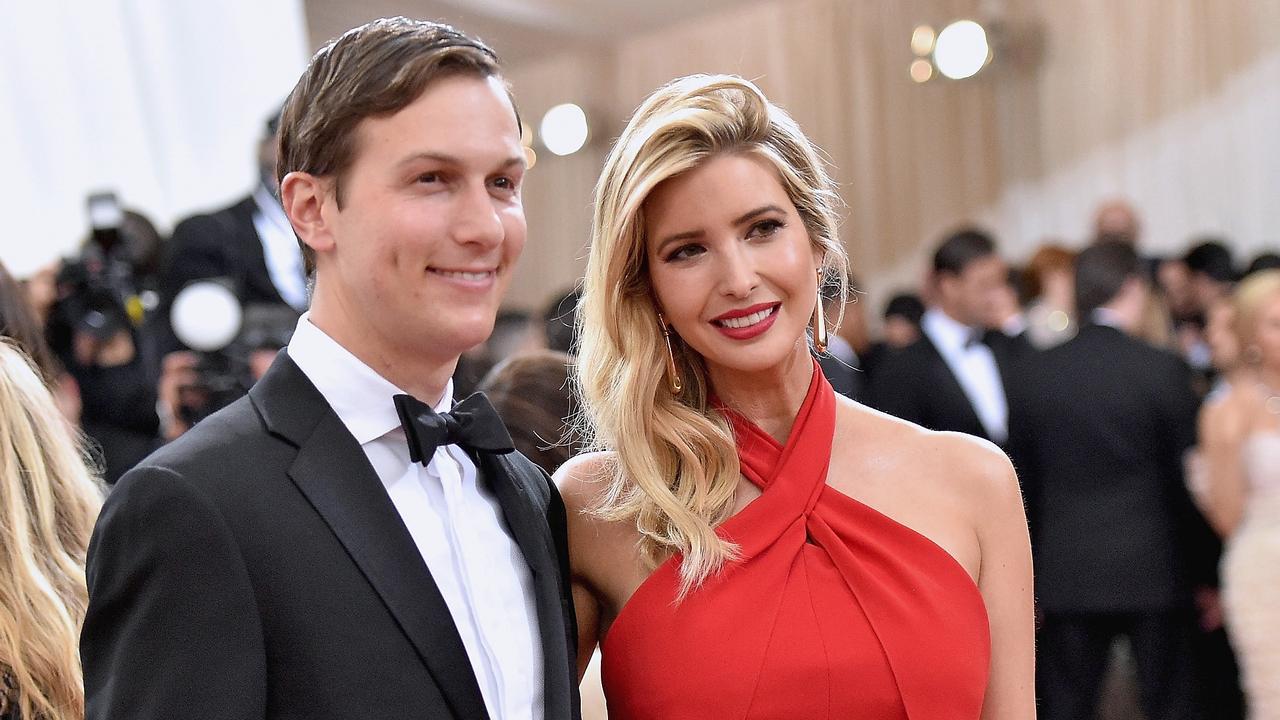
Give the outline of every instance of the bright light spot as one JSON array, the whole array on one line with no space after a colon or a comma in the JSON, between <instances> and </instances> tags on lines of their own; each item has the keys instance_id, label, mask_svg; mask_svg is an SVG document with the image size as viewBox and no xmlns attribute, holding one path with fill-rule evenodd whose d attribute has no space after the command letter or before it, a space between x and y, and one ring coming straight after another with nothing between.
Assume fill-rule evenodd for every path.
<instances>
[{"instance_id":1,"label":"bright light spot","mask_svg":"<svg viewBox=\"0 0 1280 720\"><path fill-rule=\"evenodd\" d=\"M526 170L532 169L536 165L537 159L536 153L531 146L525 145L524 150L526 158Z\"/></svg>"},{"instance_id":2,"label":"bright light spot","mask_svg":"<svg viewBox=\"0 0 1280 720\"><path fill-rule=\"evenodd\" d=\"M927 59L917 58L910 64L910 75L912 80L918 83L923 83L931 79L933 72L933 66Z\"/></svg>"},{"instance_id":3,"label":"bright light spot","mask_svg":"<svg viewBox=\"0 0 1280 720\"><path fill-rule=\"evenodd\" d=\"M583 110L577 105L569 103L552 107L543 117L540 128L540 134L545 145L552 153L562 156L571 154L582 148L588 137L587 119Z\"/></svg>"},{"instance_id":4,"label":"bright light spot","mask_svg":"<svg viewBox=\"0 0 1280 720\"><path fill-rule=\"evenodd\" d=\"M1054 332L1062 332L1066 330L1070 323L1070 318L1064 311L1058 310L1054 310L1047 316L1047 324Z\"/></svg>"},{"instance_id":5,"label":"bright light spot","mask_svg":"<svg viewBox=\"0 0 1280 720\"><path fill-rule=\"evenodd\" d=\"M932 27L928 25L919 25L913 32L911 39L911 48L914 54L918 56L928 56L933 49L936 37L936 33Z\"/></svg>"},{"instance_id":6,"label":"bright light spot","mask_svg":"<svg viewBox=\"0 0 1280 720\"><path fill-rule=\"evenodd\" d=\"M934 52L934 59L941 73L951 79L962 79L970 77L977 73L986 62L990 51L985 31L980 24L968 20L959 20L945 27L938 35Z\"/></svg>"},{"instance_id":7,"label":"bright light spot","mask_svg":"<svg viewBox=\"0 0 1280 720\"><path fill-rule=\"evenodd\" d=\"M242 309L234 294L224 285L211 281L196 281L187 286L176 296L171 309L171 322L177 338L192 349L206 352L220 350L230 344L240 331L242 316Z\"/></svg>"},{"instance_id":8,"label":"bright light spot","mask_svg":"<svg viewBox=\"0 0 1280 720\"><path fill-rule=\"evenodd\" d=\"M522 123L521 134L521 144L526 147L531 147L533 143L533 131L531 126L526 123Z\"/></svg>"}]
</instances>

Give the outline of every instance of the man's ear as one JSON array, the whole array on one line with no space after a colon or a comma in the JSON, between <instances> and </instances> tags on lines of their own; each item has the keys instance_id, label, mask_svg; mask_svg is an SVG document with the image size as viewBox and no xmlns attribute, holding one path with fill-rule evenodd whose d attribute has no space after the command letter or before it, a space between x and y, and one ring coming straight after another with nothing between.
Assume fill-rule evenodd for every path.
<instances>
[{"instance_id":1,"label":"man's ear","mask_svg":"<svg viewBox=\"0 0 1280 720\"><path fill-rule=\"evenodd\" d=\"M299 239L318 254L332 249L335 243L328 220L329 210L326 206L336 203L327 180L305 172L294 171L287 174L281 181L280 196L283 208Z\"/></svg>"}]
</instances>

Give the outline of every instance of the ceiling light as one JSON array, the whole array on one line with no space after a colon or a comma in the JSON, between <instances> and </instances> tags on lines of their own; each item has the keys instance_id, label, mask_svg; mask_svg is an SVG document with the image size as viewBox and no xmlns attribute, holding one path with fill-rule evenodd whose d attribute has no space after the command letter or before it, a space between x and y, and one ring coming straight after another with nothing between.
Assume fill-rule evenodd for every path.
<instances>
[{"instance_id":1,"label":"ceiling light","mask_svg":"<svg viewBox=\"0 0 1280 720\"><path fill-rule=\"evenodd\" d=\"M540 127L540 135L545 146L554 154L564 156L576 152L585 145L588 135L587 120L583 109L571 102L552 107L543 117Z\"/></svg>"},{"instance_id":2,"label":"ceiling light","mask_svg":"<svg viewBox=\"0 0 1280 720\"><path fill-rule=\"evenodd\" d=\"M931 79L933 74L933 67L929 60L922 58L916 58L910 65L909 71L912 80L918 83L924 83Z\"/></svg>"},{"instance_id":3,"label":"ceiling light","mask_svg":"<svg viewBox=\"0 0 1280 720\"><path fill-rule=\"evenodd\" d=\"M973 76L983 67L989 57L990 51L985 30L978 23L968 20L959 20L945 27L938 35L933 54L934 60L940 72L945 76L952 79L963 79Z\"/></svg>"},{"instance_id":4,"label":"ceiling light","mask_svg":"<svg viewBox=\"0 0 1280 720\"><path fill-rule=\"evenodd\" d=\"M928 25L919 25L913 32L910 45L912 50L915 55L923 57L928 55L932 52L936 38L936 34L933 28Z\"/></svg>"}]
</instances>

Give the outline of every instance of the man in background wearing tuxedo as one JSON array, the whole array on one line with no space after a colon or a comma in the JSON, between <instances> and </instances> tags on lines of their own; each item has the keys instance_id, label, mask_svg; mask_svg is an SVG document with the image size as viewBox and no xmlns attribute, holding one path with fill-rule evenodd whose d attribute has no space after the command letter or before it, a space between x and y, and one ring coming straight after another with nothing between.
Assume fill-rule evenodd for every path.
<instances>
[{"instance_id":1,"label":"man in background wearing tuxedo","mask_svg":"<svg viewBox=\"0 0 1280 720\"><path fill-rule=\"evenodd\" d=\"M866 400L872 407L936 431L954 431L982 437L1002 446L1006 442L1008 409L1004 376L1006 364L1022 352L1023 341L996 330L1001 293L1006 289L1008 273L1004 260L997 254L994 241L985 232L965 228L947 237L934 253L931 279L934 301L921 320L922 336L914 343L884 359L871 377Z\"/></svg>"},{"instance_id":2,"label":"man in background wearing tuxedo","mask_svg":"<svg viewBox=\"0 0 1280 720\"><path fill-rule=\"evenodd\" d=\"M287 101L281 123L279 174L285 210L314 272L313 301L286 350L247 396L208 418L122 478L105 505L88 553L89 606L81 642L89 720L255 718L398 720L412 718L559 720L577 718L576 633L569 591L563 506L549 478L519 453L483 395L454 404L450 378L461 353L485 340L526 238L520 188L526 165L517 115L491 49L447 26L395 17L353 29L317 53Z\"/></svg>"},{"instance_id":3,"label":"man in background wearing tuxedo","mask_svg":"<svg viewBox=\"0 0 1280 720\"><path fill-rule=\"evenodd\" d=\"M273 115L266 123L263 137L259 141L257 157L259 181L252 193L230 206L208 214L197 214L177 224L169 242L161 289L166 309L186 284L196 280L218 278L229 280L243 305L285 305L300 313L307 309L306 278L303 259L296 237L279 199L279 184L275 174L279 124L279 115Z\"/></svg>"},{"instance_id":4,"label":"man in background wearing tuxedo","mask_svg":"<svg viewBox=\"0 0 1280 720\"><path fill-rule=\"evenodd\" d=\"M1081 328L1077 337L1015 366L1010 399L1010 450L1024 485L1036 570L1036 595L1043 617L1038 640L1037 682L1042 720L1093 718L1114 638L1128 636L1136 663L1141 705L1148 720L1198 718L1192 643L1197 633L1192 591L1196 585L1213 582L1212 533L1194 508L1183 483L1183 453L1193 444L1197 406L1188 366L1175 355L1148 345L1138 337L1149 292L1140 260L1131 245L1112 240L1086 248L1076 259L1076 296Z\"/></svg>"}]
</instances>

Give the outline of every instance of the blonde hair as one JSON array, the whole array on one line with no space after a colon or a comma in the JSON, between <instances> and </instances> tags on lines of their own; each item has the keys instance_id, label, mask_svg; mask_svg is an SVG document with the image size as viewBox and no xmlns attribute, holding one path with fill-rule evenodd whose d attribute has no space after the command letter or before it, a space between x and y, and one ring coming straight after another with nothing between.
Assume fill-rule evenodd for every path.
<instances>
[{"instance_id":1,"label":"blonde hair","mask_svg":"<svg viewBox=\"0 0 1280 720\"><path fill-rule=\"evenodd\" d=\"M1247 347L1253 343L1260 317L1266 303L1280 295L1280 268L1255 272L1244 279L1237 287L1233 296L1233 306L1236 312L1235 328L1242 347Z\"/></svg>"},{"instance_id":2,"label":"blonde hair","mask_svg":"<svg viewBox=\"0 0 1280 720\"><path fill-rule=\"evenodd\" d=\"M74 432L58 410L51 395L26 357L6 341L0 341L0 716L16 708L20 717L35 720L82 719L85 705L77 640L87 604L85 558L92 528L101 504L101 493Z\"/></svg>"},{"instance_id":3,"label":"blonde hair","mask_svg":"<svg viewBox=\"0 0 1280 720\"><path fill-rule=\"evenodd\" d=\"M656 91L640 105L607 158L596 189L593 231L579 316L581 342L576 381L582 401L581 433L591 448L613 451L610 483L595 511L609 519L635 519L643 558L654 567L671 554L681 553L681 597L735 556L736 547L715 534L715 528L731 514L740 472L734 439L726 417L708 405L709 388L702 359L672 336L684 389L674 396L664 381L666 349L648 276L643 205L657 185L727 153L764 158L774 169L814 244L824 250L821 287L834 287L842 308L847 297L847 256L837 234L839 198L818 151L784 111L771 103L755 85L739 77L695 75L675 80Z\"/></svg>"}]
</instances>

